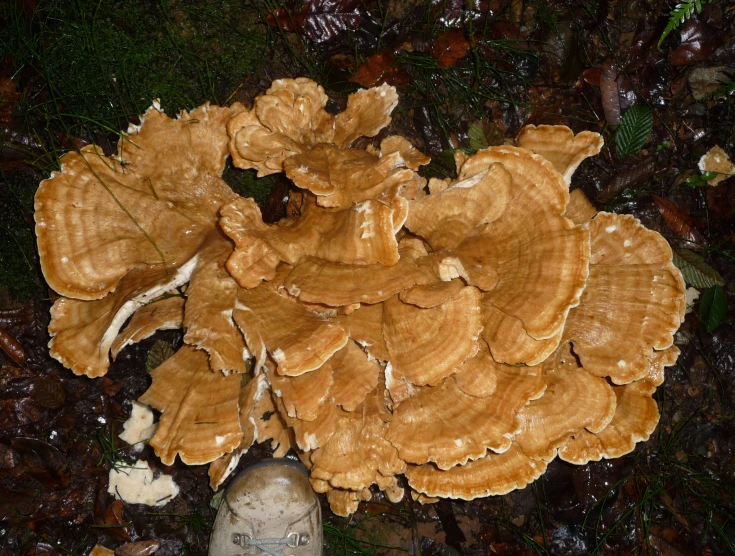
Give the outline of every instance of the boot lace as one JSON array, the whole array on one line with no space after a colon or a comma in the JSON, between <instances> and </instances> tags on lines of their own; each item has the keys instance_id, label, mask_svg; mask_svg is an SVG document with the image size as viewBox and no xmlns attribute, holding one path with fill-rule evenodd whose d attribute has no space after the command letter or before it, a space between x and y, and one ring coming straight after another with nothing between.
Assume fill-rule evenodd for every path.
<instances>
[{"instance_id":1,"label":"boot lace","mask_svg":"<svg viewBox=\"0 0 735 556\"><path fill-rule=\"evenodd\" d=\"M246 534L232 534L232 543L245 548L254 547L260 550L259 554L263 554L269 556L285 556L284 548L295 548L308 545L310 541L309 534L292 532L285 537L279 538L254 539Z\"/></svg>"}]
</instances>

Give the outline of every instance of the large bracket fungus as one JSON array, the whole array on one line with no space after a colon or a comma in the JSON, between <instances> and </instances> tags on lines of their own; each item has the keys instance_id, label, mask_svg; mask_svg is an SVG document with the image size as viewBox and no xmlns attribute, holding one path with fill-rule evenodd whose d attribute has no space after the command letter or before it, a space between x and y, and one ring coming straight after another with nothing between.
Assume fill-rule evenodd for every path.
<instances>
[{"instance_id":1,"label":"large bracket fungus","mask_svg":"<svg viewBox=\"0 0 735 556\"><path fill-rule=\"evenodd\" d=\"M91 146L62 158L62 170L41 185L36 198L36 222L43 272L60 296L52 308L51 354L76 373L96 377L106 373L110 355L162 328L184 327L184 348L152 372L153 384L140 400L163 412L151 444L164 463L210 464L210 483L217 489L252 443L268 440L279 455L292 448L310 469L315 490L325 493L336 514L347 515L371 495L372 484L396 502L404 495L397 477L405 474L416 498L447 497L470 499L524 487L542 474L555 457L577 464L627 453L651 434L659 417L653 393L678 355L672 339L685 314L684 285L666 241L631 217L599 212L577 191L570 196L569 183L576 166L603 147L600 135L559 126L526 126L514 146L489 147L470 156L457 152L457 180L425 180L418 171L430 160L399 135L357 149L355 139L375 137L387 124L399 98L387 84L350 95L345 111L335 116L326 111L327 96L318 84L303 78L278 80L249 108L204 106L173 119L153 108L121 140L115 157ZM235 195L220 178L228 154L236 166L266 175L283 171L297 187L303 202L300 217L266 225L255 202Z\"/></svg>"}]
</instances>

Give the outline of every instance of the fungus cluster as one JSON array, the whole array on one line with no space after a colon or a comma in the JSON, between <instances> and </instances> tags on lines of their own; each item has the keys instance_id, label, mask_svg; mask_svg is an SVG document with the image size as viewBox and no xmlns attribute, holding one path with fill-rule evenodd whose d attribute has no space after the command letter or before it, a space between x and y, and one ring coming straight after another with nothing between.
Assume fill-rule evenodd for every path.
<instances>
[{"instance_id":1,"label":"fungus cluster","mask_svg":"<svg viewBox=\"0 0 735 556\"><path fill-rule=\"evenodd\" d=\"M357 149L386 126L399 99L394 88L384 85L350 95L345 111L331 115L323 89L308 79L281 79L254 101L252 108L203 106L172 119L153 106L120 141L117 154L109 158L93 145L62 157L62 170L41 184L36 199L36 224L43 271L50 286L60 294L52 309L50 353L77 374L100 377L120 350L162 328L184 328L184 347L151 372L153 383L140 401L162 412L150 443L163 463L209 464L210 484L217 489L253 443L270 440L277 456L293 448L310 470L314 489L326 494L334 513L350 515L375 485L395 502L405 496L397 476L405 475L416 499L447 497L467 499L510 492L538 478L555 456L575 464L623 455L651 434L659 418L652 394L679 353L672 340L685 311L684 284L666 241L632 217L598 212L579 192L568 193L571 175L582 160L601 151L602 138L594 132L575 134L563 126L526 126L512 145L456 154L457 180L423 179L418 170L430 160L401 136L389 136ZM234 194L221 178L227 156L237 167L257 170L259 177L283 171L299 190L301 216L266 225L255 201Z\"/></svg>"}]
</instances>

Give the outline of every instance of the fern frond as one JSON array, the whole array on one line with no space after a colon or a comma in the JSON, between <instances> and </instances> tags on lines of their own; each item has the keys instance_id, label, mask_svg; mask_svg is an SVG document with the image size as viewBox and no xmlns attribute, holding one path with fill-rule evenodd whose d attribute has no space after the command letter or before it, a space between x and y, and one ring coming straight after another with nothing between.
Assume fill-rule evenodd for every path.
<instances>
[{"instance_id":1,"label":"fern frond","mask_svg":"<svg viewBox=\"0 0 735 556\"><path fill-rule=\"evenodd\" d=\"M673 10L669 13L669 20L658 42L658 48L670 33L678 28L686 21L692 17L695 11L699 14L702 10L702 5L713 2L711 0L683 0L683 2L676 5Z\"/></svg>"},{"instance_id":2,"label":"fern frond","mask_svg":"<svg viewBox=\"0 0 735 556\"><path fill-rule=\"evenodd\" d=\"M620 125L615 134L615 140L617 148L617 154L620 159L625 155L637 153L642 148L651 132L653 127L653 114L648 107L641 105L633 105L624 114Z\"/></svg>"}]
</instances>

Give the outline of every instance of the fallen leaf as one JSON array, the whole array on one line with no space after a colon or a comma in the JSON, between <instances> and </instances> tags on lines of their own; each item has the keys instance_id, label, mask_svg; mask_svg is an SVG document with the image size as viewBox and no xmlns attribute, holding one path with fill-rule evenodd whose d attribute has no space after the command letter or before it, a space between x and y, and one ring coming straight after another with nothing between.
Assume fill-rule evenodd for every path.
<instances>
[{"instance_id":1,"label":"fallen leaf","mask_svg":"<svg viewBox=\"0 0 735 556\"><path fill-rule=\"evenodd\" d=\"M66 394L64 390L63 385L60 380L50 377L36 377L33 382L33 388L31 392L31 398L40 406L47 409L57 409L63 406L66 400Z\"/></svg>"},{"instance_id":2,"label":"fallen leaf","mask_svg":"<svg viewBox=\"0 0 735 556\"><path fill-rule=\"evenodd\" d=\"M159 541L155 540L147 540L145 541L140 541L131 543L127 543L115 549L115 556L148 556L155 553L158 549L160 545Z\"/></svg>"},{"instance_id":3,"label":"fallen leaf","mask_svg":"<svg viewBox=\"0 0 735 556\"><path fill-rule=\"evenodd\" d=\"M711 25L694 19L688 21L681 30L681 45L669 53L669 63L674 66L690 65L700 61L707 60L723 42L724 37L723 33Z\"/></svg>"},{"instance_id":4,"label":"fallen leaf","mask_svg":"<svg viewBox=\"0 0 735 556\"><path fill-rule=\"evenodd\" d=\"M106 508L103 523L99 524L114 540L126 542L131 540L130 535L127 529L129 525L125 520L123 516L123 504L121 500L116 500L111 505Z\"/></svg>"},{"instance_id":5,"label":"fallen leaf","mask_svg":"<svg viewBox=\"0 0 735 556\"><path fill-rule=\"evenodd\" d=\"M504 134L493 121L491 122L486 119L478 120L471 123L468 130L468 145L471 150L475 151L487 148L490 146L502 145L504 141Z\"/></svg>"},{"instance_id":6,"label":"fallen leaf","mask_svg":"<svg viewBox=\"0 0 735 556\"><path fill-rule=\"evenodd\" d=\"M176 352L175 351L172 345L162 340L157 340L150 349L146 361L146 370L149 372L159 366Z\"/></svg>"},{"instance_id":7,"label":"fallen leaf","mask_svg":"<svg viewBox=\"0 0 735 556\"><path fill-rule=\"evenodd\" d=\"M705 262L704 258L700 255L688 249L675 249L673 255L673 262L681 272L684 279L687 284L696 288L708 288L717 285L724 285L724 280L718 271Z\"/></svg>"},{"instance_id":8,"label":"fallen leaf","mask_svg":"<svg viewBox=\"0 0 735 556\"><path fill-rule=\"evenodd\" d=\"M619 127L616 131L615 136L615 140L618 158L639 152L646 142L652 131L653 125L653 115L650 109L644 105L632 105L624 114Z\"/></svg>"},{"instance_id":9,"label":"fallen leaf","mask_svg":"<svg viewBox=\"0 0 735 556\"><path fill-rule=\"evenodd\" d=\"M349 78L350 82L356 83L365 87L372 87L381 84L386 83L390 85L401 85L410 82L410 77L406 71L398 63L395 54L387 50L370 57L362 64L354 75Z\"/></svg>"},{"instance_id":10,"label":"fallen leaf","mask_svg":"<svg viewBox=\"0 0 735 556\"><path fill-rule=\"evenodd\" d=\"M359 0L315 0L305 3L299 11L290 11L282 7L276 10L267 16L267 21L269 25L277 27L286 31L302 34L317 43L327 42L347 30L353 30L360 24Z\"/></svg>"},{"instance_id":11,"label":"fallen leaf","mask_svg":"<svg viewBox=\"0 0 735 556\"><path fill-rule=\"evenodd\" d=\"M712 333L722 322L727 317L728 303L728 298L721 286L716 285L709 288L702 294L700 302L700 318L707 333Z\"/></svg>"},{"instance_id":12,"label":"fallen leaf","mask_svg":"<svg viewBox=\"0 0 735 556\"><path fill-rule=\"evenodd\" d=\"M442 67L449 67L455 64L459 60L465 57L470 50L470 43L465 37L464 31L460 29L455 29L446 32L437 38L433 45L431 50L432 56L438 63Z\"/></svg>"},{"instance_id":13,"label":"fallen leaf","mask_svg":"<svg viewBox=\"0 0 735 556\"><path fill-rule=\"evenodd\" d=\"M696 228L697 223L696 219L682 212L673 202L655 195L653 195L654 201L669 228L678 236L682 238L690 244L689 247L693 249L700 248L706 245L706 241L704 237Z\"/></svg>"},{"instance_id":14,"label":"fallen leaf","mask_svg":"<svg viewBox=\"0 0 735 556\"><path fill-rule=\"evenodd\" d=\"M26 357L24 348L18 341L5 330L0 329L0 349L7 354L8 357L18 365L24 365Z\"/></svg>"},{"instance_id":15,"label":"fallen leaf","mask_svg":"<svg viewBox=\"0 0 735 556\"><path fill-rule=\"evenodd\" d=\"M595 87L599 87L601 78L602 68L600 67L592 67L594 68L589 68L583 71L582 78L590 85Z\"/></svg>"}]
</instances>

